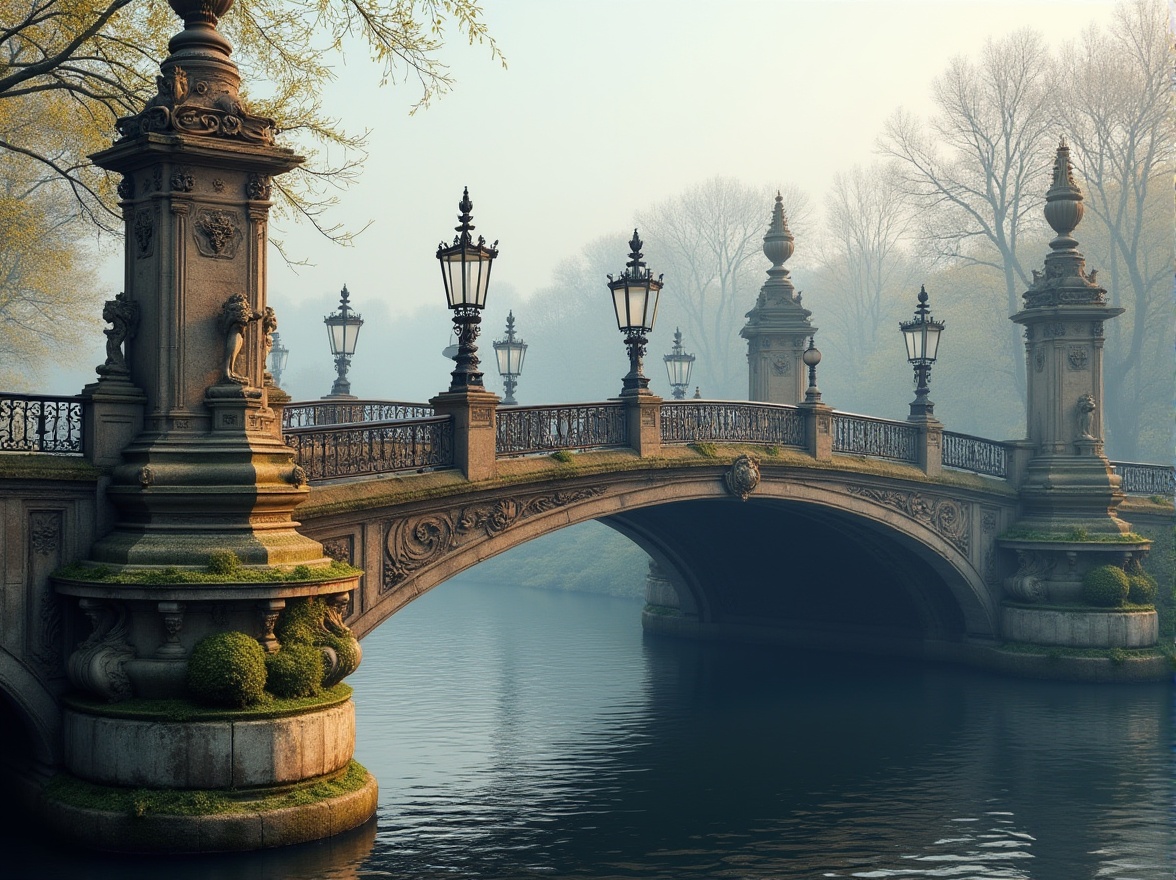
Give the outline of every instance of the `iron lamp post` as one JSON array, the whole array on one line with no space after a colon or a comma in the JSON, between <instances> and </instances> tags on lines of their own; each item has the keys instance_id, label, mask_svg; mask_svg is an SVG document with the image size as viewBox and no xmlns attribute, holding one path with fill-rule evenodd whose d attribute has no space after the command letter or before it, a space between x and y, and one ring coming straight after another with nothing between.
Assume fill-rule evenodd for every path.
<instances>
[{"instance_id":1,"label":"iron lamp post","mask_svg":"<svg viewBox=\"0 0 1176 880\"><path fill-rule=\"evenodd\" d=\"M680 328L676 328L671 353L663 356L672 390L672 397L676 400L681 400L685 398L687 388L689 384L693 364L696 359L694 355L685 353L682 343L682 336Z\"/></svg>"},{"instance_id":2,"label":"iron lamp post","mask_svg":"<svg viewBox=\"0 0 1176 880\"><path fill-rule=\"evenodd\" d=\"M649 379L642 373L642 361L648 341L646 334L654 327L659 296L663 283L661 274L655 279L641 258L642 243L635 228L630 244L631 252L626 269L616 278L608 276L618 328L624 335L629 354L630 370L623 380L622 397L648 394Z\"/></svg>"},{"instance_id":3,"label":"iron lamp post","mask_svg":"<svg viewBox=\"0 0 1176 880\"><path fill-rule=\"evenodd\" d=\"M275 386L281 387L281 378L287 364L289 354L289 350L282 344L279 333L275 331L272 335L272 346L269 357L269 367Z\"/></svg>"},{"instance_id":4,"label":"iron lamp post","mask_svg":"<svg viewBox=\"0 0 1176 880\"><path fill-rule=\"evenodd\" d=\"M527 344L515 335L515 321L512 311L508 313L505 338L494 342L493 346L495 350L499 372L504 382L505 396L501 405L513 406L518 404L514 394L522 368L527 348Z\"/></svg>"},{"instance_id":5,"label":"iron lamp post","mask_svg":"<svg viewBox=\"0 0 1176 880\"><path fill-rule=\"evenodd\" d=\"M933 417L934 404L929 398L929 377L932 366L936 360L940 337L946 323L931 317L925 286L921 286L914 318L900 323L900 328L904 336L908 361L915 367L916 395L910 406L909 420L919 420Z\"/></svg>"},{"instance_id":6,"label":"iron lamp post","mask_svg":"<svg viewBox=\"0 0 1176 880\"><path fill-rule=\"evenodd\" d=\"M805 403L819 403L821 399L821 394L817 386L816 375L816 368L822 358L822 354L815 346L815 337L810 336L808 347L802 352L802 362L808 367L808 386L805 393Z\"/></svg>"},{"instance_id":7,"label":"iron lamp post","mask_svg":"<svg viewBox=\"0 0 1176 880\"><path fill-rule=\"evenodd\" d=\"M330 393L327 397L352 397L347 374L351 358L354 354L359 331L363 324L362 317L349 307L349 292L345 284L341 291L340 304L337 310L323 319L327 326L331 352L335 359L337 374Z\"/></svg>"},{"instance_id":8,"label":"iron lamp post","mask_svg":"<svg viewBox=\"0 0 1176 880\"><path fill-rule=\"evenodd\" d=\"M483 388L483 375L479 370L476 341L479 332L480 314L485 306L492 264L498 254L496 241L488 247L483 236L479 236L476 242L472 239L472 204L466 187L459 205L459 224L455 229L458 234L451 245L439 244L436 256L439 261L448 305L452 312L458 344L449 392L458 392Z\"/></svg>"}]
</instances>

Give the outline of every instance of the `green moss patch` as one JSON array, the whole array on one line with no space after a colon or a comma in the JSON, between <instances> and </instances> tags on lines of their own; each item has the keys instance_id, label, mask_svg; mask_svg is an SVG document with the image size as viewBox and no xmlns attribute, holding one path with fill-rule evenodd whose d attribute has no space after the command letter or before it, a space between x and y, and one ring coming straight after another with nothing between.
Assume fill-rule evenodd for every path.
<instances>
[{"instance_id":1,"label":"green moss patch","mask_svg":"<svg viewBox=\"0 0 1176 880\"><path fill-rule=\"evenodd\" d=\"M1088 648L1053 646L1044 646L1026 643L1012 642L1005 642L998 645L998 650L1005 652L1012 653L1042 656L1053 659L1070 658L1083 658L1108 659L1117 663L1132 659L1154 659L1171 656L1159 647L1131 649L1117 648Z\"/></svg>"},{"instance_id":2,"label":"green moss patch","mask_svg":"<svg viewBox=\"0 0 1176 880\"><path fill-rule=\"evenodd\" d=\"M136 698L116 703L110 703L78 695L69 695L63 699L65 705L91 715L132 720L177 722L200 721L246 721L271 719L291 716L343 703L351 697L352 689L348 685L341 683L324 690L317 695L297 698L278 698L265 693L259 703L244 709L232 709L217 707L207 707L186 699L150 699Z\"/></svg>"},{"instance_id":3,"label":"green moss patch","mask_svg":"<svg viewBox=\"0 0 1176 880\"><path fill-rule=\"evenodd\" d=\"M1085 529L1073 529L1066 532L1058 532L1054 533L1034 530L1013 528L1001 535L998 539L1034 542L1069 543L1087 543L1132 544L1149 541L1146 537L1133 532L1118 534L1088 534Z\"/></svg>"},{"instance_id":4,"label":"green moss patch","mask_svg":"<svg viewBox=\"0 0 1176 880\"><path fill-rule=\"evenodd\" d=\"M105 566L89 566L77 563L64 567L54 574L54 578L91 583L134 585L273 583L299 583L338 579L362 574L362 570L336 560L328 566L317 568L302 565L287 569L275 567L255 568L235 566L218 557L209 568L219 569L201 571L171 567L150 569L125 569L117 571Z\"/></svg>"},{"instance_id":5,"label":"green moss patch","mask_svg":"<svg viewBox=\"0 0 1176 880\"><path fill-rule=\"evenodd\" d=\"M141 818L150 814L188 816L221 815L276 810L289 807L304 806L349 794L363 788L369 777L368 771L353 759L341 775L282 792L258 796L254 793L223 789L214 790L132 789L94 784L66 774L58 774L45 786L44 793L47 798L78 808L120 813Z\"/></svg>"}]
</instances>

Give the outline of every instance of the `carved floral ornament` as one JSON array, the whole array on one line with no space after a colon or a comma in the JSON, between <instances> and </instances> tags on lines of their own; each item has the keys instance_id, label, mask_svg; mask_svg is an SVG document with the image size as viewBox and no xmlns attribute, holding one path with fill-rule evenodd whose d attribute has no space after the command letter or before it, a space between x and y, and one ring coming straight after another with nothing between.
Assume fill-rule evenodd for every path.
<instances>
[{"instance_id":1,"label":"carved floral ornament","mask_svg":"<svg viewBox=\"0 0 1176 880\"><path fill-rule=\"evenodd\" d=\"M435 563L445 556L465 546L500 534L523 520L560 508L603 495L605 490L601 485L579 489L542 493L463 507L455 510L424 514L392 521L388 524L385 541L385 554L381 592L391 590L417 572Z\"/></svg>"},{"instance_id":2,"label":"carved floral ornament","mask_svg":"<svg viewBox=\"0 0 1176 880\"><path fill-rule=\"evenodd\" d=\"M883 489L859 486L848 486L849 493L898 510L909 518L929 527L966 555L970 550L971 542L971 504L954 499L930 495L919 492Z\"/></svg>"},{"instance_id":3,"label":"carved floral ornament","mask_svg":"<svg viewBox=\"0 0 1176 880\"><path fill-rule=\"evenodd\" d=\"M220 259L233 259L243 238L241 218L234 211L203 209L197 212L193 226L193 235L199 252L204 256Z\"/></svg>"},{"instance_id":4,"label":"carved floral ornament","mask_svg":"<svg viewBox=\"0 0 1176 880\"><path fill-rule=\"evenodd\" d=\"M226 77L218 77L209 70L205 78L190 82L188 72L174 64L167 72L156 78L157 93L138 114L119 119L115 126L124 140L154 132L163 133L173 132L183 134L223 138L268 145L273 145L275 136L274 119L253 115L246 109L237 92L237 85Z\"/></svg>"},{"instance_id":5,"label":"carved floral ornament","mask_svg":"<svg viewBox=\"0 0 1176 880\"><path fill-rule=\"evenodd\" d=\"M724 482L729 492L745 501L758 486L761 478L758 461L753 457L746 455L741 455L733 463L731 467L724 475Z\"/></svg>"}]
</instances>

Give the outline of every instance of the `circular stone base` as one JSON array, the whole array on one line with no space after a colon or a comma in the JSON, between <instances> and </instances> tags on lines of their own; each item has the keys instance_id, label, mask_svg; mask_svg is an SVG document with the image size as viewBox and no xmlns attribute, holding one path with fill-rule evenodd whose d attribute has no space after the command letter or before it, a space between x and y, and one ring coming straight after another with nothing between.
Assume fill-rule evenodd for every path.
<instances>
[{"instance_id":1,"label":"circular stone base","mask_svg":"<svg viewBox=\"0 0 1176 880\"><path fill-rule=\"evenodd\" d=\"M1116 611L1037 609L1005 605L1002 610L1002 636L1007 641L1049 646L1081 648L1146 648L1155 646L1158 641L1158 618L1155 611Z\"/></svg>"},{"instance_id":2,"label":"circular stone base","mask_svg":"<svg viewBox=\"0 0 1176 880\"><path fill-rule=\"evenodd\" d=\"M354 791L305 805L218 815L185 815L149 814L139 817L123 813L83 808L44 798L39 806L46 825L64 838L86 847L113 852L182 853L247 851L305 843L331 837L362 825L375 814L378 801L378 787L375 777L365 771L366 780L362 787Z\"/></svg>"}]
</instances>

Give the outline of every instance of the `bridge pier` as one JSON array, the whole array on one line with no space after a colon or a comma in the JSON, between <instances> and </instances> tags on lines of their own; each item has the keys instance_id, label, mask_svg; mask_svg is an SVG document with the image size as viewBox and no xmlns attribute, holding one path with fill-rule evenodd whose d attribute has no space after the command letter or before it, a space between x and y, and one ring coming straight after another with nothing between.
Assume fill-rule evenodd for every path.
<instances>
[{"instance_id":1,"label":"bridge pier","mask_svg":"<svg viewBox=\"0 0 1176 880\"><path fill-rule=\"evenodd\" d=\"M63 771L44 788L35 807L56 831L83 844L114 850L194 851L249 849L315 840L364 823L376 810L376 781L354 762L354 711L344 679L362 659L359 645L344 622L358 589L361 571L326 557L320 544L298 532L292 511L308 496L307 477L282 439L280 414L285 397L264 368L278 319L267 303L266 274L271 177L293 169L302 159L274 142L273 121L252 115L239 98L240 76L207 2L172 0L185 28L171 40L155 97L136 115L118 121L120 139L92 159L123 176L119 191L126 230L125 290L106 306L107 359L86 391L91 462L108 470L99 480L100 536L80 562L55 572L54 586L84 636L64 665L74 691L63 696Z\"/></svg>"},{"instance_id":2,"label":"bridge pier","mask_svg":"<svg viewBox=\"0 0 1176 880\"><path fill-rule=\"evenodd\" d=\"M1143 607L1155 601L1153 580L1150 597L1141 565L1152 543L1136 533L1117 513L1126 496L1103 450L1103 324L1125 311L1107 304L1107 291L1098 285L1071 235L1083 216L1082 194L1073 178L1065 141L1057 149L1052 184L1046 196L1045 217L1055 232L1042 272L1034 270L1034 282L1024 294L1024 308L1010 319L1024 327L1027 364L1027 440L1015 451L1012 477L1019 489L1020 516L1000 542L1006 553L1015 557L1015 569L1005 580L1001 630L1007 643L1046 649L1154 650L1159 639L1156 610ZM1122 586L1123 595L1100 595L1092 585L1101 570Z\"/></svg>"}]
</instances>

